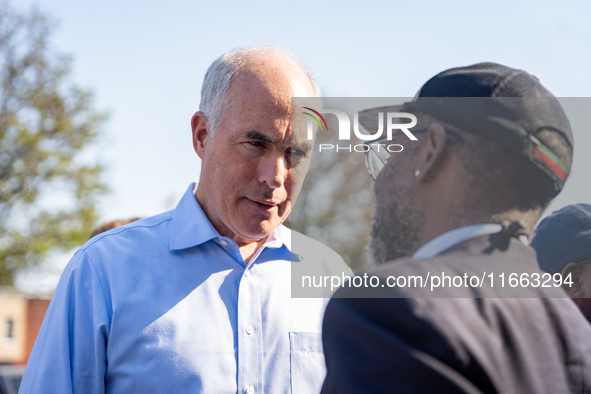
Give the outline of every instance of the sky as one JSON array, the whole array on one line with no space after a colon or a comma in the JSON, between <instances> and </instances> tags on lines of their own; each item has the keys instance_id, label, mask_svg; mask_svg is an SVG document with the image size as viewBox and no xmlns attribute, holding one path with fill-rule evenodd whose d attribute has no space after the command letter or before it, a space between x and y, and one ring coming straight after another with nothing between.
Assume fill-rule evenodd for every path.
<instances>
[{"instance_id":1,"label":"sky","mask_svg":"<svg viewBox=\"0 0 591 394\"><path fill-rule=\"evenodd\" d=\"M96 108L110 113L100 146L95 152L108 167L104 179L112 191L100 204L101 221L138 216L149 216L173 208L190 183L199 178L200 162L192 147L190 121L199 104L202 79L210 63L227 50L244 45L276 44L295 52L311 70L326 97L410 97L430 77L448 68L490 61L525 70L537 76L546 87L558 97L591 97L591 78L586 74L591 60L591 25L588 20L591 10L589 1L567 1L563 2L506 0L491 2L461 1L350 1L328 2L307 1L291 2L263 1L141 1L19 0L17 7L36 6L58 23L50 41L55 49L73 55L71 82L94 91ZM591 160L579 149L575 154L573 177L549 211L570 203L587 201L590 190L584 176ZM54 256L43 269L21 275L16 284L25 291L50 289L73 252ZM575 130L576 141L591 143L582 130Z\"/></svg>"}]
</instances>

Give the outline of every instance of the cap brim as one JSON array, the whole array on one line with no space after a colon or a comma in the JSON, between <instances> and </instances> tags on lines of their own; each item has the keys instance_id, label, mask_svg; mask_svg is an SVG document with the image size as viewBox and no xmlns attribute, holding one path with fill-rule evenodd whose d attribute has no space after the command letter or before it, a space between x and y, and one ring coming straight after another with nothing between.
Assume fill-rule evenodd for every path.
<instances>
[{"instance_id":1,"label":"cap brim","mask_svg":"<svg viewBox=\"0 0 591 394\"><path fill-rule=\"evenodd\" d=\"M379 126L379 120L378 113L401 112L401 109L407 105L407 103L396 105L384 106L366 109L358 112L359 118L359 124L365 129L369 131L377 130Z\"/></svg>"}]
</instances>

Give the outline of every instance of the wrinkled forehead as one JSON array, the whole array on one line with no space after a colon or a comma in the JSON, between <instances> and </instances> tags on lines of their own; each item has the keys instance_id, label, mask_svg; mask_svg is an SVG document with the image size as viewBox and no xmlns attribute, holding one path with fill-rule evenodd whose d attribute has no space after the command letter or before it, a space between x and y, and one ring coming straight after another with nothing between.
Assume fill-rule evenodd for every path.
<instances>
[{"instance_id":1,"label":"wrinkled forehead","mask_svg":"<svg viewBox=\"0 0 591 394\"><path fill-rule=\"evenodd\" d=\"M224 121L232 122L232 128L244 131L256 131L261 132L275 139L302 139L304 131L298 120L301 111L294 111L291 98L295 95L314 96L315 92L309 78L301 70L288 67L279 67L280 65L261 64L256 67L249 67L241 71L233 81L228 94L228 102L229 106L225 112ZM294 128L294 114L297 122Z\"/></svg>"},{"instance_id":2,"label":"wrinkled forehead","mask_svg":"<svg viewBox=\"0 0 591 394\"><path fill-rule=\"evenodd\" d=\"M305 124L300 121L293 122L291 105L287 108L282 105L271 104L265 106L263 101L257 103L245 103L239 104L231 108L226 114L222 122L220 133L232 139L252 139L270 143L280 146L287 147L293 144L302 145L307 141ZM295 116L300 119L300 114Z\"/></svg>"}]
</instances>

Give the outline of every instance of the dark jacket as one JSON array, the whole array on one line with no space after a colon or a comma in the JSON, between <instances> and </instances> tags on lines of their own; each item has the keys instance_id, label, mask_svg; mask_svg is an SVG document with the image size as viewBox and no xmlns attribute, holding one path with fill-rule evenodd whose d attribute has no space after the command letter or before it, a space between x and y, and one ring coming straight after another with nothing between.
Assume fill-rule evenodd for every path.
<instances>
[{"instance_id":1,"label":"dark jacket","mask_svg":"<svg viewBox=\"0 0 591 394\"><path fill-rule=\"evenodd\" d=\"M327 306L323 328L323 341L328 372L321 393L591 393L591 328L574 304L560 288L526 287L510 288L507 280L509 273L539 273L535 252L515 239L501 238L494 235L469 239L430 259L416 260L402 259L382 266L366 274L379 276L383 285L388 276L435 275L483 276L493 272L495 281L493 286L447 288L433 294L428 287L419 289L378 287L374 288L341 288ZM503 289L498 276L503 271L506 276ZM345 297L387 297L383 298L349 298Z\"/></svg>"}]
</instances>

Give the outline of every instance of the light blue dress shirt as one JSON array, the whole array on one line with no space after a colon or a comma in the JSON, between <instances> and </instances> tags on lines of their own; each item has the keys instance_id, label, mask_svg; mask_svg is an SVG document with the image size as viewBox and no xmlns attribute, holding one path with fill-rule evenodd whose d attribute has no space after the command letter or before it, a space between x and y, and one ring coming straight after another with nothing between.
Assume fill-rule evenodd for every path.
<instances>
[{"instance_id":1,"label":"light blue dress shirt","mask_svg":"<svg viewBox=\"0 0 591 394\"><path fill-rule=\"evenodd\" d=\"M115 229L93 238L76 253L65 270L57 287L29 360L21 387L21 393L297 393L319 392L326 374L320 333L323 315L328 299L290 297L291 237L298 237L298 244L306 245L304 257L318 264L334 264L335 260L351 273L336 253L324 245L281 226L276 229L247 265L234 241L219 235L202 211L193 194L193 183L174 210Z\"/></svg>"}]
</instances>

